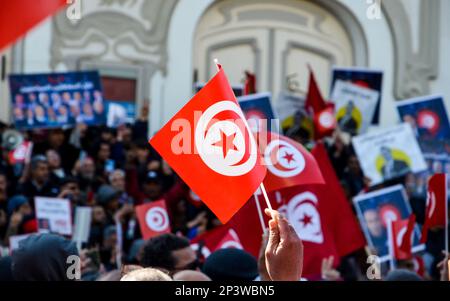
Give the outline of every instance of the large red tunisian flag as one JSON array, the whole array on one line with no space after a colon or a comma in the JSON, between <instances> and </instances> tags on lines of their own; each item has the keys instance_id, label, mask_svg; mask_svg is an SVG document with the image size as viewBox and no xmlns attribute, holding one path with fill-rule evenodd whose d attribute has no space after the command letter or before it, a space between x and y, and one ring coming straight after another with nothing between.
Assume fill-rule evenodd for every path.
<instances>
[{"instance_id":1,"label":"large red tunisian flag","mask_svg":"<svg viewBox=\"0 0 450 301\"><path fill-rule=\"evenodd\" d=\"M403 220L391 221L391 230L390 241L389 243L393 257L398 260L407 260L413 258L412 249L412 237L415 225L416 218L413 213L408 219Z\"/></svg>"},{"instance_id":2,"label":"large red tunisian flag","mask_svg":"<svg viewBox=\"0 0 450 301\"><path fill-rule=\"evenodd\" d=\"M262 162L257 144L245 120L245 116L240 108L223 70L220 68L219 72L151 139L150 143L184 181L216 215L222 223L226 223L247 201L262 182L266 173L266 169Z\"/></svg>"},{"instance_id":3,"label":"large red tunisian flag","mask_svg":"<svg viewBox=\"0 0 450 301\"><path fill-rule=\"evenodd\" d=\"M39 23L48 17L54 14L66 4L68 0L11 0L9 1L2 1L0 11L0 52L7 46L14 42Z\"/></svg>"},{"instance_id":4,"label":"large red tunisian flag","mask_svg":"<svg viewBox=\"0 0 450 301\"><path fill-rule=\"evenodd\" d=\"M284 136L278 135L275 133L267 133L267 141L266 145L260 145L264 160L268 171L264 181L264 185L268 191L277 190L297 185L314 184L325 184L324 180L319 167L314 157L300 144Z\"/></svg>"},{"instance_id":5,"label":"large red tunisian flag","mask_svg":"<svg viewBox=\"0 0 450 301\"><path fill-rule=\"evenodd\" d=\"M428 188L426 208L426 212L425 221L422 230L421 243L425 243L427 239L428 229L435 227L445 227L446 225L448 212L447 205L448 196L447 191L447 174L435 174L429 179L428 184Z\"/></svg>"}]
</instances>

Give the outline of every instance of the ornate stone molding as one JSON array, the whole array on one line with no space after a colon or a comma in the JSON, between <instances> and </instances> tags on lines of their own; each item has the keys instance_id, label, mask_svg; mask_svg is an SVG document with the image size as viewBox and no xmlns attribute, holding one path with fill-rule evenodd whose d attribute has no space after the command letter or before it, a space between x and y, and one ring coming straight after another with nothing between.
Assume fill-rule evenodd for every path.
<instances>
[{"instance_id":1,"label":"ornate stone molding","mask_svg":"<svg viewBox=\"0 0 450 301\"><path fill-rule=\"evenodd\" d=\"M64 12L55 17L53 21L53 27L51 51L51 67L55 68L59 63L63 63L69 68L78 68L81 60L90 60L120 62L151 65L165 73L167 62L167 43L168 29L174 8L178 0L154 0L150 1L140 0L88 0L83 0L82 5L82 19L75 22L71 21L66 17Z\"/></svg>"},{"instance_id":2,"label":"ornate stone molding","mask_svg":"<svg viewBox=\"0 0 450 301\"><path fill-rule=\"evenodd\" d=\"M420 1L419 49L417 53L413 52L412 32L406 11L402 3L398 0L382 1L382 7L392 33L392 38L394 46L395 65L394 92L394 96L398 99L404 99L429 94L430 90L430 81L436 78L438 74L439 56L440 0L426 1Z\"/></svg>"}]
</instances>

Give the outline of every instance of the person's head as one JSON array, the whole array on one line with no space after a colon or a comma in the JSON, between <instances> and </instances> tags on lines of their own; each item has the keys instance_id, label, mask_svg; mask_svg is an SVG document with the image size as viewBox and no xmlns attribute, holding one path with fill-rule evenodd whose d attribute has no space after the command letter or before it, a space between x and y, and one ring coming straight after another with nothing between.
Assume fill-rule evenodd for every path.
<instances>
[{"instance_id":1,"label":"person's head","mask_svg":"<svg viewBox=\"0 0 450 301\"><path fill-rule=\"evenodd\" d=\"M88 102L90 102L91 98L91 96L90 91L87 90L83 92L83 96L85 101Z\"/></svg>"},{"instance_id":2,"label":"person's head","mask_svg":"<svg viewBox=\"0 0 450 301\"><path fill-rule=\"evenodd\" d=\"M142 163L146 163L150 153L149 147L147 142L145 141L138 141L136 144L136 155L138 162Z\"/></svg>"},{"instance_id":3,"label":"person's head","mask_svg":"<svg viewBox=\"0 0 450 301\"><path fill-rule=\"evenodd\" d=\"M61 159L59 153L52 149L48 149L46 153L46 156L50 170L52 170L59 169L61 165Z\"/></svg>"},{"instance_id":4,"label":"person's head","mask_svg":"<svg viewBox=\"0 0 450 301\"><path fill-rule=\"evenodd\" d=\"M80 109L78 104L72 104L74 105L70 105L70 110L71 116L75 117L75 118L79 116L80 114Z\"/></svg>"},{"instance_id":5,"label":"person's head","mask_svg":"<svg viewBox=\"0 0 450 301\"><path fill-rule=\"evenodd\" d=\"M75 101L80 102L82 98L81 93L77 91L77 92L74 93L74 100L77 100Z\"/></svg>"},{"instance_id":6,"label":"person's head","mask_svg":"<svg viewBox=\"0 0 450 301\"><path fill-rule=\"evenodd\" d=\"M8 184L6 175L4 173L0 172L0 194L8 192L7 191L7 186Z\"/></svg>"},{"instance_id":7,"label":"person's head","mask_svg":"<svg viewBox=\"0 0 450 301\"><path fill-rule=\"evenodd\" d=\"M32 213L32 209L29 203L29 202L28 198L22 195L16 195L9 199L7 207L8 213L10 215L17 212L23 215L24 216L30 215Z\"/></svg>"},{"instance_id":8,"label":"person's head","mask_svg":"<svg viewBox=\"0 0 450 301\"><path fill-rule=\"evenodd\" d=\"M423 281L423 278L422 278L416 273L406 269L396 269L391 271L390 271L384 279L384 281Z\"/></svg>"},{"instance_id":9,"label":"person's head","mask_svg":"<svg viewBox=\"0 0 450 301\"><path fill-rule=\"evenodd\" d=\"M62 116L66 116L68 115L68 111L66 106L64 105L62 105L58 107L58 114Z\"/></svg>"},{"instance_id":10,"label":"person's head","mask_svg":"<svg viewBox=\"0 0 450 301\"><path fill-rule=\"evenodd\" d=\"M162 180L161 176L158 172L154 171L149 171L144 181L143 186L142 186L144 194L151 199L154 200L158 199L161 196L162 192Z\"/></svg>"},{"instance_id":11,"label":"person's head","mask_svg":"<svg viewBox=\"0 0 450 301\"><path fill-rule=\"evenodd\" d=\"M106 223L106 215L105 211L103 207L99 205L95 205L92 209L92 223L95 224L102 224Z\"/></svg>"},{"instance_id":12,"label":"person's head","mask_svg":"<svg viewBox=\"0 0 450 301\"><path fill-rule=\"evenodd\" d=\"M17 106L15 106L13 111L14 113L14 118L17 120L21 120L25 118L24 112L22 108Z\"/></svg>"},{"instance_id":13,"label":"person's head","mask_svg":"<svg viewBox=\"0 0 450 301\"><path fill-rule=\"evenodd\" d=\"M417 124L415 119L412 115L406 114L408 115L404 115L402 119L403 119L403 122L409 123L413 129L415 129Z\"/></svg>"},{"instance_id":14,"label":"person's head","mask_svg":"<svg viewBox=\"0 0 450 301\"><path fill-rule=\"evenodd\" d=\"M56 115L55 111L53 107L48 107L47 110L48 119L53 122L54 121L56 121Z\"/></svg>"},{"instance_id":15,"label":"person's head","mask_svg":"<svg viewBox=\"0 0 450 301\"><path fill-rule=\"evenodd\" d=\"M444 172L443 165L443 163L439 161L434 161L433 164L432 169L434 174L442 173Z\"/></svg>"},{"instance_id":16,"label":"person's head","mask_svg":"<svg viewBox=\"0 0 450 301\"><path fill-rule=\"evenodd\" d=\"M61 102L61 98L59 93L54 92L54 93L51 94L51 99L54 105L55 104L59 104Z\"/></svg>"},{"instance_id":17,"label":"person's head","mask_svg":"<svg viewBox=\"0 0 450 301\"><path fill-rule=\"evenodd\" d=\"M71 94L68 92L64 92L62 95L63 100L66 104L67 103L71 101Z\"/></svg>"},{"instance_id":18,"label":"person's head","mask_svg":"<svg viewBox=\"0 0 450 301\"><path fill-rule=\"evenodd\" d=\"M361 169L360 166L359 161L356 155L353 154L349 156L348 161L348 168L351 174L357 175L361 173Z\"/></svg>"},{"instance_id":19,"label":"person's head","mask_svg":"<svg viewBox=\"0 0 450 301\"><path fill-rule=\"evenodd\" d=\"M124 171L120 169L115 169L109 176L109 181L112 187L119 191L124 192L125 190L125 183L126 185L125 178L125 173Z\"/></svg>"},{"instance_id":20,"label":"person's head","mask_svg":"<svg viewBox=\"0 0 450 301\"><path fill-rule=\"evenodd\" d=\"M171 277L165 273L157 269L151 268L144 268L140 269L134 270L126 274L122 277L120 281L172 281Z\"/></svg>"},{"instance_id":21,"label":"person's head","mask_svg":"<svg viewBox=\"0 0 450 301\"><path fill-rule=\"evenodd\" d=\"M387 161L391 161L393 158L391 149L388 147L384 146L380 148L380 152L383 158Z\"/></svg>"},{"instance_id":22,"label":"person's head","mask_svg":"<svg viewBox=\"0 0 450 301\"><path fill-rule=\"evenodd\" d=\"M61 129L54 129L50 131L48 135L48 143L49 143L51 147L56 149L62 146L64 142L65 138L64 131Z\"/></svg>"},{"instance_id":23,"label":"person's head","mask_svg":"<svg viewBox=\"0 0 450 301\"><path fill-rule=\"evenodd\" d=\"M214 281L233 280L254 280L258 275L258 267L256 259L250 254L242 250L234 248L227 248L225 249L220 249L214 252L206 259L202 269L203 272Z\"/></svg>"},{"instance_id":24,"label":"person's head","mask_svg":"<svg viewBox=\"0 0 450 301\"><path fill-rule=\"evenodd\" d=\"M85 102L83 105L83 115L88 116L93 116L93 112L91 104L89 102Z\"/></svg>"},{"instance_id":25,"label":"person's head","mask_svg":"<svg viewBox=\"0 0 450 301\"><path fill-rule=\"evenodd\" d=\"M24 98L22 94L16 94L14 98L15 99L14 104L17 106L22 106L24 103Z\"/></svg>"},{"instance_id":26,"label":"person's head","mask_svg":"<svg viewBox=\"0 0 450 301\"><path fill-rule=\"evenodd\" d=\"M111 153L110 146L108 143L102 142L100 143L99 143L96 155L97 155L97 159L101 162L103 162L109 159Z\"/></svg>"},{"instance_id":27,"label":"person's head","mask_svg":"<svg viewBox=\"0 0 450 301\"><path fill-rule=\"evenodd\" d=\"M199 271L185 270L183 271L177 272L177 273L173 275L173 280L176 281L211 281L211 278Z\"/></svg>"},{"instance_id":28,"label":"person's head","mask_svg":"<svg viewBox=\"0 0 450 301\"><path fill-rule=\"evenodd\" d=\"M120 197L122 193L116 189L109 185L102 185L98 190L96 196L96 200L98 204L103 206L107 212L114 212L119 209L120 205Z\"/></svg>"},{"instance_id":29,"label":"person's head","mask_svg":"<svg viewBox=\"0 0 450 301\"><path fill-rule=\"evenodd\" d=\"M115 134L115 133L114 129L106 127L101 128L100 139L105 142L112 142L114 138Z\"/></svg>"},{"instance_id":30,"label":"person's head","mask_svg":"<svg viewBox=\"0 0 450 301\"><path fill-rule=\"evenodd\" d=\"M85 157L80 163L80 176L84 179L90 180L94 179L96 169L95 164L93 159L89 157Z\"/></svg>"},{"instance_id":31,"label":"person's head","mask_svg":"<svg viewBox=\"0 0 450 301\"><path fill-rule=\"evenodd\" d=\"M351 115L353 112L355 106L353 101L350 100L347 104L346 109L346 113L347 115Z\"/></svg>"},{"instance_id":32,"label":"person's head","mask_svg":"<svg viewBox=\"0 0 450 301\"><path fill-rule=\"evenodd\" d=\"M39 105L38 104L35 108L35 113L36 119L41 120L45 118L45 110L43 106Z\"/></svg>"},{"instance_id":33,"label":"person's head","mask_svg":"<svg viewBox=\"0 0 450 301\"><path fill-rule=\"evenodd\" d=\"M151 238L148 240L144 247L142 256L141 265L145 267L163 268L173 273L183 270L196 270L198 267L198 260L195 252L190 246L189 240L185 238L177 236L173 234L165 234Z\"/></svg>"},{"instance_id":34,"label":"person's head","mask_svg":"<svg viewBox=\"0 0 450 301\"><path fill-rule=\"evenodd\" d=\"M49 98L47 93L39 93L39 100L42 105L47 106L48 106L49 102Z\"/></svg>"},{"instance_id":35,"label":"person's head","mask_svg":"<svg viewBox=\"0 0 450 301\"><path fill-rule=\"evenodd\" d=\"M377 237L381 237L383 234L384 229L379 215L377 210L375 209L369 209L365 211L364 212L364 218L366 222L369 231L372 236Z\"/></svg>"},{"instance_id":36,"label":"person's head","mask_svg":"<svg viewBox=\"0 0 450 301\"><path fill-rule=\"evenodd\" d=\"M68 260L72 256L78 256L78 251L74 242L68 240L58 235L48 234L41 234L30 236L19 243L19 248L12 253L12 270L13 278L17 281L63 281L76 280L73 274L67 273L75 260Z\"/></svg>"},{"instance_id":37,"label":"person's head","mask_svg":"<svg viewBox=\"0 0 450 301\"><path fill-rule=\"evenodd\" d=\"M28 96L28 100L30 104L31 102L31 104L36 102L37 98L35 93L29 93Z\"/></svg>"},{"instance_id":38,"label":"person's head","mask_svg":"<svg viewBox=\"0 0 450 301\"><path fill-rule=\"evenodd\" d=\"M41 185L45 184L48 181L49 177L49 165L46 157L42 155L37 155L31 159L31 176L32 180Z\"/></svg>"},{"instance_id":39,"label":"person's head","mask_svg":"<svg viewBox=\"0 0 450 301\"><path fill-rule=\"evenodd\" d=\"M81 192L78 181L73 177L67 177L62 180L60 190L63 191L68 191L69 193L70 194L66 197L76 204L77 203L81 200Z\"/></svg>"},{"instance_id":40,"label":"person's head","mask_svg":"<svg viewBox=\"0 0 450 301\"><path fill-rule=\"evenodd\" d=\"M103 231L103 248L106 249L112 250L115 246L117 243L117 229L115 225L108 225Z\"/></svg>"}]
</instances>

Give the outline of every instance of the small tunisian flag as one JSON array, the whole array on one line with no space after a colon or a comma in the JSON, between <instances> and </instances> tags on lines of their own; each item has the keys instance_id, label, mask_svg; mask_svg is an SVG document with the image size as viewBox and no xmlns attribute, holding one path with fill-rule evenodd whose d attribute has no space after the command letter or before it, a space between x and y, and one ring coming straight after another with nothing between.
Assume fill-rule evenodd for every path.
<instances>
[{"instance_id":1,"label":"small tunisian flag","mask_svg":"<svg viewBox=\"0 0 450 301\"><path fill-rule=\"evenodd\" d=\"M397 260L407 260L412 258L412 237L415 225L416 218L413 213L408 219L403 220L391 221L391 230L390 245L392 252L393 257Z\"/></svg>"},{"instance_id":2,"label":"small tunisian flag","mask_svg":"<svg viewBox=\"0 0 450 301\"><path fill-rule=\"evenodd\" d=\"M39 23L48 17L54 14L67 4L67 0L12 0L10 1L1 1L0 16L0 52L7 46L14 42Z\"/></svg>"},{"instance_id":3,"label":"small tunisian flag","mask_svg":"<svg viewBox=\"0 0 450 301\"><path fill-rule=\"evenodd\" d=\"M266 189L270 191L298 185L313 184L325 184L321 171L314 157L300 144L284 136L278 135L274 133L267 133L267 144L265 147L261 146L265 163L268 171L264 181Z\"/></svg>"},{"instance_id":4,"label":"small tunisian flag","mask_svg":"<svg viewBox=\"0 0 450 301\"><path fill-rule=\"evenodd\" d=\"M447 192L447 174L435 174L429 179L428 184L428 188L426 208L426 212L425 221L422 230L421 243L425 243L427 239L428 229L435 227L444 227L446 226L448 210L447 207L447 201L448 197Z\"/></svg>"},{"instance_id":5,"label":"small tunisian flag","mask_svg":"<svg viewBox=\"0 0 450 301\"><path fill-rule=\"evenodd\" d=\"M151 139L150 143L184 181L216 215L222 223L226 223L247 201L256 190L263 180L266 173L266 168L262 163L258 147L222 68L219 72Z\"/></svg>"},{"instance_id":6,"label":"small tunisian flag","mask_svg":"<svg viewBox=\"0 0 450 301\"><path fill-rule=\"evenodd\" d=\"M160 200L162 201L157 201L140 205L136 207L136 213L139 223L142 235L145 240L161 234L170 233L170 223L165 202L164 200Z\"/></svg>"},{"instance_id":7,"label":"small tunisian flag","mask_svg":"<svg viewBox=\"0 0 450 301\"><path fill-rule=\"evenodd\" d=\"M245 74L246 78L244 88L244 95L256 94L256 75L248 71L246 71Z\"/></svg>"},{"instance_id":8,"label":"small tunisian flag","mask_svg":"<svg viewBox=\"0 0 450 301\"><path fill-rule=\"evenodd\" d=\"M307 110L314 115L317 114L323 110L327 107L326 103L320 91L316 81L315 76L310 66L308 66L310 73L310 78L308 91L305 103L305 106Z\"/></svg>"}]
</instances>

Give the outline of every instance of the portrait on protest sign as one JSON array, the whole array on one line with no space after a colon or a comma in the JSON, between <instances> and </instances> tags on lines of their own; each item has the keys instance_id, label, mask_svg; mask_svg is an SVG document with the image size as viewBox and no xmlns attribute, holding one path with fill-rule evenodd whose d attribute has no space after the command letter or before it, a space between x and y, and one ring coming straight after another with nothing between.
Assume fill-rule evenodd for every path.
<instances>
[{"instance_id":1,"label":"portrait on protest sign","mask_svg":"<svg viewBox=\"0 0 450 301\"><path fill-rule=\"evenodd\" d=\"M369 247L379 256L382 262L389 260L388 233L388 226L391 221L397 221L406 219L411 215L412 210L409 204L407 195L402 185L398 185L358 196L353 199L354 205L356 209L359 221ZM424 246L419 244L420 231L417 225L413 237L413 252L417 252L423 250Z\"/></svg>"},{"instance_id":2,"label":"portrait on protest sign","mask_svg":"<svg viewBox=\"0 0 450 301\"><path fill-rule=\"evenodd\" d=\"M38 224L38 228L39 232L48 233L54 233L68 236L72 235L72 222L71 205L69 200L65 199L42 197L35 197L35 203L36 217Z\"/></svg>"},{"instance_id":3,"label":"portrait on protest sign","mask_svg":"<svg viewBox=\"0 0 450 301\"><path fill-rule=\"evenodd\" d=\"M128 124L133 124L135 120L136 110L136 106L134 103L125 101L121 102L117 101L106 101L107 111L107 126L112 128L116 128L121 125Z\"/></svg>"},{"instance_id":4,"label":"portrait on protest sign","mask_svg":"<svg viewBox=\"0 0 450 301\"><path fill-rule=\"evenodd\" d=\"M246 118L251 129L255 132L267 131L269 132L274 131L274 132L278 131L278 125L274 122L276 117L274 111L272 107L271 100L272 97L270 93L259 93L250 95L238 97L238 101L241 108Z\"/></svg>"},{"instance_id":5,"label":"portrait on protest sign","mask_svg":"<svg viewBox=\"0 0 450 301\"><path fill-rule=\"evenodd\" d=\"M408 123L412 126L414 134L417 138L424 154L445 154L449 153L450 147L450 124L443 98L444 97L436 95L434 96L421 97L402 101L397 103L397 109L401 120Z\"/></svg>"},{"instance_id":6,"label":"portrait on protest sign","mask_svg":"<svg viewBox=\"0 0 450 301\"><path fill-rule=\"evenodd\" d=\"M336 120L341 130L352 135L362 134L367 132L373 118L375 111L377 102L379 98L379 92L340 80L336 80L332 94L331 99L335 104Z\"/></svg>"},{"instance_id":7,"label":"portrait on protest sign","mask_svg":"<svg viewBox=\"0 0 450 301\"><path fill-rule=\"evenodd\" d=\"M371 121L372 124L378 124L379 122L380 108L382 93L383 75L383 71L364 68L342 67L333 67L332 71L331 88L331 94L334 89L336 82L339 80L352 83L361 87L373 90L378 92L379 96L377 100L375 111L373 118Z\"/></svg>"},{"instance_id":8,"label":"portrait on protest sign","mask_svg":"<svg viewBox=\"0 0 450 301\"><path fill-rule=\"evenodd\" d=\"M88 71L84 72L55 73L43 74L21 75L9 75L14 124L17 129L58 128L62 127L67 128L73 127L78 123L83 123L89 125L99 125L105 123L106 114L99 74L97 71Z\"/></svg>"},{"instance_id":9,"label":"portrait on protest sign","mask_svg":"<svg viewBox=\"0 0 450 301\"><path fill-rule=\"evenodd\" d=\"M353 146L355 150L365 176L370 179L371 185L375 185L404 176L409 173L416 173L424 171L427 167L422 153L414 136L410 125L405 123L396 126L357 136L352 139Z\"/></svg>"}]
</instances>

